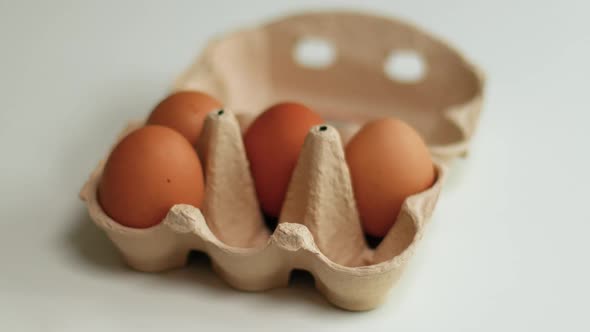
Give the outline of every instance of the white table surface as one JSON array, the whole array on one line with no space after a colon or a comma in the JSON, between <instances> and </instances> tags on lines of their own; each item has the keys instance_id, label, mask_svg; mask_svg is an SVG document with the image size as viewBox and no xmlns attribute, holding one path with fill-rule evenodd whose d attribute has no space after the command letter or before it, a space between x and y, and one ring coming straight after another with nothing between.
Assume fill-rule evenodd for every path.
<instances>
[{"instance_id":1,"label":"white table surface","mask_svg":"<svg viewBox=\"0 0 590 332\"><path fill-rule=\"evenodd\" d=\"M590 148L589 122L590 28L587 1L376 1L372 2L322 1L321 8L361 8L405 18L448 39L486 70L489 78L485 108L469 160L458 162L444 191L426 235L401 282L381 308L365 313L351 313L332 308L314 289L310 282L298 282L290 288L260 293L245 293L231 290L203 263L175 272L143 275L126 268L108 239L90 221L76 193L127 119L144 116L169 88L174 78L192 61L209 39L230 30L295 10L317 8L316 1L184 1L180 2L106 1L0 1L0 331L205 331L208 327L247 328L264 324L269 331L325 328L356 332L362 329L396 331L589 331L590 265Z\"/></svg>"}]
</instances>

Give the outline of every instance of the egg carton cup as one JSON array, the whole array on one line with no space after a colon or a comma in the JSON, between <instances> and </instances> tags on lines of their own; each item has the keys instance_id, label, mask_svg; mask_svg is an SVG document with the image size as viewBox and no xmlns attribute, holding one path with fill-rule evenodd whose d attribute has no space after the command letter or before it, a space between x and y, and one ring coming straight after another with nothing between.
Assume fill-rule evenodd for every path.
<instances>
[{"instance_id":1,"label":"egg carton cup","mask_svg":"<svg viewBox=\"0 0 590 332\"><path fill-rule=\"evenodd\" d=\"M317 289L334 305L349 310L369 310L383 302L408 263L431 215L442 187L450 159L466 154L480 112L483 87L483 75L457 52L442 42L412 26L392 19L348 12L319 12L286 17L259 27L238 31L211 43L200 58L177 80L174 90L202 90L225 102L225 109L208 114L198 146L205 172L205 199L200 209L189 205L174 205L160 224L146 229L134 229L122 226L105 214L97 200L97 186L103 170L104 160L93 172L80 193L92 219L111 239L129 266L140 271L159 272L184 266L191 251L202 251L210 256L213 268L229 285L241 290L258 291L287 286L292 271L296 269L308 271L313 275ZM385 116L395 116L413 125L425 139L434 158L437 179L431 188L407 198L395 223L375 249L368 246L362 231L343 147L365 121ZM292 177L276 229L272 233L266 225L259 206L242 139L243 132L259 112L273 103L284 100L294 100L310 106L328 120L327 124L313 127L307 136ZM384 64L389 54L398 50L412 50L423 56L427 66L425 74L418 82L399 82L384 74ZM336 49L335 61L325 68L310 68L301 65L292 55L299 42L310 37L326 40ZM144 124L140 121L130 123L118 139Z\"/></svg>"}]
</instances>

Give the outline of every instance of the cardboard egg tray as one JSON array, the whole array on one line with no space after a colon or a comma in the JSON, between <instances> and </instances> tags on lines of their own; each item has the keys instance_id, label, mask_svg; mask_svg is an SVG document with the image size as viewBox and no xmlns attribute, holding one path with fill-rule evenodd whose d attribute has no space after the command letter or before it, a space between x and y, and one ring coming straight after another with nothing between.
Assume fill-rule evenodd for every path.
<instances>
[{"instance_id":1,"label":"cardboard egg tray","mask_svg":"<svg viewBox=\"0 0 590 332\"><path fill-rule=\"evenodd\" d=\"M240 290L257 291L286 286L294 269L306 270L313 275L317 289L334 305L350 310L369 310L383 301L402 273L423 233L441 190L449 160L466 153L479 116L483 90L483 75L457 52L443 42L412 26L393 19L348 12L319 12L286 17L262 26L235 32L208 45L200 58L177 80L174 90L202 90L223 101L225 109L208 114L197 150L207 150L207 160L203 160L206 181L205 200L201 209L186 205L175 205L160 224L146 229L133 229L122 226L107 216L99 205L96 193L104 162L98 166L82 189L81 195L94 222L103 229L119 250L130 267L141 271L154 272L183 267L191 250L203 251L210 256L214 270L230 285ZM425 139L435 160L437 179L432 188L407 198L394 225L375 249L368 246L361 228L343 148L350 137L367 121L386 116L395 116L411 124ZM272 232L266 225L259 207L242 139L243 132L258 113L273 103L286 100L298 101L311 107L328 120L327 124L312 128L306 138L294 172L276 229ZM385 64L390 53L404 50L419 53L426 65L421 79L411 82L401 82L384 73ZM307 38L318 38L327 42L336 50L333 62L320 68L303 66L293 55L298 43ZM119 138L144 123L140 121L129 125Z\"/></svg>"}]
</instances>

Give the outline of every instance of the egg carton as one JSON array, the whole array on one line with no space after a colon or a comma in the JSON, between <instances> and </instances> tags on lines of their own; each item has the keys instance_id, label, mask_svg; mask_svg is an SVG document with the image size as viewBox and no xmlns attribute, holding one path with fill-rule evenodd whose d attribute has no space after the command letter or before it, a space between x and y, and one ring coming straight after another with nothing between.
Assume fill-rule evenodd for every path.
<instances>
[{"instance_id":1,"label":"egg carton","mask_svg":"<svg viewBox=\"0 0 590 332\"><path fill-rule=\"evenodd\" d=\"M238 31L212 42L198 59L177 81L173 90L202 90L223 101L226 107L207 116L198 148L207 159L203 160L206 182L205 199L201 209L188 205L174 205L160 224L146 229L133 229L120 225L105 214L97 200L97 187L104 164L103 159L80 192L92 219L111 239L129 266L140 271L156 272L185 266L189 252L195 250L205 252L211 257L213 269L230 285L240 290L259 291L288 285L291 272L297 268L313 274L317 289L334 305L349 310L369 310L382 303L401 275L423 233L439 196L450 160L465 155L480 113L484 79L480 71L445 43L410 25L393 19L348 12L315 12L285 17L258 27ZM411 124L424 137L434 158L438 178L430 189L407 198L393 227L375 248L369 247L362 231L343 147L351 136L367 121L386 116L395 116ZM294 100L310 106L328 120L327 124L313 127L307 136L292 177L276 229L270 232L261 213L242 140L243 132L258 113L273 103L286 100ZM409 49L422 56L426 66L424 75L416 82L400 82L385 73L384 69L389 53ZM332 63L321 68L306 67L292 55L299 43L309 38L320 38L336 50ZM119 137L142 125L141 121L130 124Z\"/></svg>"}]
</instances>

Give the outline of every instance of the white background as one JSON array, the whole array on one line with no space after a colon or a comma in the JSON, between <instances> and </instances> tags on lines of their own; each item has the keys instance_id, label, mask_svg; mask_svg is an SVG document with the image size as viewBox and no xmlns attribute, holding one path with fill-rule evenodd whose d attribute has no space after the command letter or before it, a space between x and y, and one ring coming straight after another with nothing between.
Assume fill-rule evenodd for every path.
<instances>
[{"instance_id":1,"label":"white background","mask_svg":"<svg viewBox=\"0 0 590 332\"><path fill-rule=\"evenodd\" d=\"M244 293L229 289L203 262L181 271L158 274L141 274L127 269L106 237L90 221L76 193L127 119L144 116L167 91L175 77L191 62L210 38L246 25L253 25L288 11L318 7L318 1L160 1L0 1L0 331L206 331L208 327L254 327L264 323L268 330L314 330L321 327L343 330L432 331L589 331L590 231L589 187L590 157L589 114L590 8L587 1L325 1L320 8L361 8L410 20L452 42L487 72L489 78L484 111L469 160L457 162L426 235L401 282L381 308L365 313L349 313L328 305L309 282L297 282L290 288L261 293Z\"/></svg>"}]
</instances>

